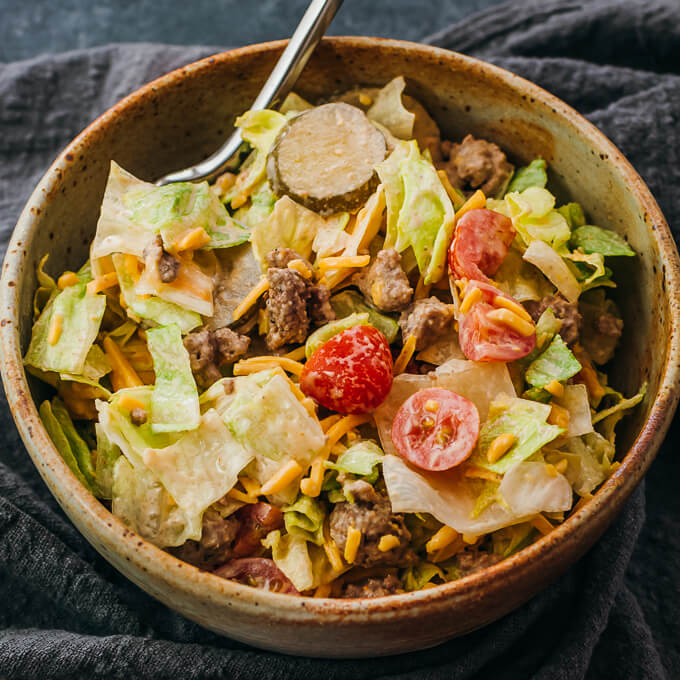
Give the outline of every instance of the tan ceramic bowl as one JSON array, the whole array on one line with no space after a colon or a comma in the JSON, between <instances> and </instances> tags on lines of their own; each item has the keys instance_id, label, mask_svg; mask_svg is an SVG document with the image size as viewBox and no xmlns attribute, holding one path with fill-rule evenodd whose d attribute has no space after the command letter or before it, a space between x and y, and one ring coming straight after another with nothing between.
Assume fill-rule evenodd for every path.
<instances>
[{"instance_id":1,"label":"tan ceramic bowl","mask_svg":"<svg viewBox=\"0 0 680 680\"><path fill-rule=\"evenodd\" d=\"M31 457L52 493L87 540L113 565L148 593L205 627L259 647L295 654L343 657L383 655L428 647L486 624L513 610L562 573L596 541L619 511L651 463L666 432L677 401L680 358L680 272L678 256L665 220L649 190L623 156L597 129L562 102L531 83L498 68L458 54L416 44L368 38L334 38L323 41L298 83L300 94L313 100L358 84L381 85L400 73L407 78L409 89L438 120L446 137L458 138L468 132L496 141L520 163L542 155L550 164L552 185L562 196L579 200L594 222L623 232L640 256L621 265L617 294L628 328L611 374L616 386L632 394L645 379L650 384L645 401L620 427L618 442L624 463L586 506L549 535L499 565L434 589L373 600L333 600L296 598L261 591L217 578L172 557L129 531L80 485L57 453L39 419L34 400L43 399L45 387L27 380L20 360L29 340L36 264L49 251L51 273L77 268L88 255L111 158L146 180L198 161L219 145L232 128L235 116L248 108L284 46L281 42L246 47L206 59L163 77L137 91L100 117L65 149L38 185L18 221L3 267L0 319L3 379L14 418Z\"/></svg>"}]
</instances>

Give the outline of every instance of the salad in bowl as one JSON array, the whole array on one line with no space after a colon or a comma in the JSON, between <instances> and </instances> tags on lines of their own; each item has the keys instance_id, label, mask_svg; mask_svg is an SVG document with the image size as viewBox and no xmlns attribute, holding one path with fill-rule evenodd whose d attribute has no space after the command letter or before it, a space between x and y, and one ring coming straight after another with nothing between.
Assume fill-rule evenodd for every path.
<instances>
[{"instance_id":1,"label":"salad in bowl","mask_svg":"<svg viewBox=\"0 0 680 680\"><path fill-rule=\"evenodd\" d=\"M45 257L39 267L32 336L24 361L27 370L53 387L56 395L40 405L40 416L57 449L80 482L138 535L200 569L252 586L297 596L353 598L376 597L437 586L495 564L545 535L581 506L616 468L615 424L642 400L645 388L627 398L610 386L606 368L625 329L614 299L611 258L636 257L626 240L610 229L592 225L577 202L557 204L543 158L516 168L494 142L468 135L456 142L443 139L437 124L397 77L382 88L357 88L315 105L290 94L278 110L249 111L236 120L246 144L230 170L215 181L157 186L140 180L112 161L90 257L80 270L48 276Z\"/></svg>"}]
</instances>

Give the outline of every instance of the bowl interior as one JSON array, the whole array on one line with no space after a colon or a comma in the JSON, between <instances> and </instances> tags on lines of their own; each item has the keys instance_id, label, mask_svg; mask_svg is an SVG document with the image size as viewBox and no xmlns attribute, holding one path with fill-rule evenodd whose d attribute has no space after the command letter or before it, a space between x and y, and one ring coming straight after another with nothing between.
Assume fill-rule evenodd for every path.
<instances>
[{"instance_id":1,"label":"bowl interior","mask_svg":"<svg viewBox=\"0 0 680 680\"><path fill-rule=\"evenodd\" d=\"M639 256L615 264L618 287L614 293L628 329L609 373L615 386L630 395L646 380L649 393L642 406L620 425L617 447L635 460L607 483L581 523L573 517L548 538L489 571L430 591L387 598L396 604L333 603L332 609L315 600L304 611L272 594L244 594L239 627L223 614L247 588L233 587L191 568L192 590L181 563L141 542L137 562L127 534L113 536L115 526L104 522L95 502L80 490L69 496L62 469L44 461L55 461L30 428L40 428L33 404L23 405L15 416L32 455L56 496L79 527L104 555L148 591L169 603L172 591L178 599L174 606L207 626L268 648L311 654L316 638L314 612L333 612L338 655L381 654L424 647L493 620L528 598L587 549L608 524L651 461L670 419L676 396L670 360L678 357L678 303L665 288L678 282L677 254L662 216L644 184L611 143L563 103L518 77L467 57L429 47L371 38L324 39L306 68L295 91L314 102L357 85L382 85L397 75L405 75L408 92L419 99L438 122L445 138L459 139L467 132L497 142L518 165L540 156L549 162L550 186L561 200L578 200L593 223L614 229L626 237ZM83 264L93 235L111 159L142 179L152 180L172 170L191 165L215 150L232 130L235 117L250 106L284 46L280 43L245 48L204 60L161 78L115 106L80 135L57 160L35 192L25 210L4 264L4 313L16 326L17 336L2 325L4 359L3 373L11 404L26 395L19 359L30 339L36 264L49 253L48 272L55 275ZM280 602L269 612L270 620L285 609L310 624L304 635L282 627L276 642L257 628L260 610L247 611L248 603ZM394 627L388 637L365 638L338 627L369 626L364 611L383 612L395 625L419 614L418 603L429 606L417 629ZM42 383L29 379L31 395L38 402L47 394Z\"/></svg>"}]
</instances>

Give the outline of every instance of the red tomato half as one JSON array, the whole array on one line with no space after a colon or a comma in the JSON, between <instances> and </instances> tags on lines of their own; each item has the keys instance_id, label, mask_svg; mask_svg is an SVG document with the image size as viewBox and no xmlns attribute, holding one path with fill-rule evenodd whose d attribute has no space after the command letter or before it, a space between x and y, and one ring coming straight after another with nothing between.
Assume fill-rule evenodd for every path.
<instances>
[{"instance_id":1,"label":"red tomato half","mask_svg":"<svg viewBox=\"0 0 680 680\"><path fill-rule=\"evenodd\" d=\"M461 314L459 318L459 337L461 348L465 356L472 361L487 362L499 361L504 362L512 361L524 357L534 349L536 342L535 332L529 336L525 336L506 325L488 318L488 313L498 308L494 303L495 298L499 296L512 301L512 298L490 284L479 281L469 281L465 293L469 294L473 288L480 288L483 296L481 301L473 305L466 315Z\"/></svg>"},{"instance_id":2,"label":"red tomato half","mask_svg":"<svg viewBox=\"0 0 680 680\"><path fill-rule=\"evenodd\" d=\"M283 514L279 508L264 502L260 502L252 504L247 504L237 511L237 516L240 523L239 530L233 548L233 556L238 557L246 557L263 551L261 541L269 532L282 527L284 523Z\"/></svg>"},{"instance_id":3,"label":"red tomato half","mask_svg":"<svg viewBox=\"0 0 680 680\"><path fill-rule=\"evenodd\" d=\"M494 275L501 265L507 254L515 235L515 228L508 217L489 209L473 209L463 215L457 223L455 234L449 250L449 267L456 277L485 281L489 281L488 277Z\"/></svg>"},{"instance_id":4,"label":"red tomato half","mask_svg":"<svg viewBox=\"0 0 680 680\"><path fill-rule=\"evenodd\" d=\"M384 335L373 326L357 326L339 333L318 348L307 361L300 378L300 389L325 407L343 414L361 414L370 412L383 402L390 390L393 378L393 362L388 343Z\"/></svg>"},{"instance_id":5,"label":"red tomato half","mask_svg":"<svg viewBox=\"0 0 680 680\"><path fill-rule=\"evenodd\" d=\"M417 392L407 399L397 412L392 427L391 436L396 449L403 458L420 468L431 471L443 471L457 466L470 456L478 438L480 421L479 414L475 405L457 393L440 388L427 388Z\"/></svg>"}]
</instances>

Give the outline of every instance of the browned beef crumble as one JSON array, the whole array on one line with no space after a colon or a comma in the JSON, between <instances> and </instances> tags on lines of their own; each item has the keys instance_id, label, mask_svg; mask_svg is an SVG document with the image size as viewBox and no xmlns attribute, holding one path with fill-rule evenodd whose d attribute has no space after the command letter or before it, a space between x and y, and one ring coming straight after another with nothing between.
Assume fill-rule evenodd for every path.
<instances>
[{"instance_id":1,"label":"browned beef crumble","mask_svg":"<svg viewBox=\"0 0 680 680\"><path fill-rule=\"evenodd\" d=\"M147 412L144 408L137 407L130 410L130 419L133 424L137 426L142 425L147 422Z\"/></svg>"},{"instance_id":2,"label":"browned beef crumble","mask_svg":"<svg viewBox=\"0 0 680 680\"><path fill-rule=\"evenodd\" d=\"M336 318L329 301L331 292L324 285L316 285L294 270L286 268L289 262L299 259L309 265L309 263L292 249L282 248L271 251L265 259L269 266L267 276L270 284L266 306L269 322L269 329L265 340L269 350L275 350L289 343L302 344L306 339L311 325L324 323Z\"/></svg>"},{"instance_id":3,"label":"browned beef crumble","mask_svg":"<svg viewBox=\"0 0 680 680\"><path fill-rule=\"evenodd\" d=\"M561 327L559 333L564 341L567 345L572 345L578 341L582 327L582 317L576 304L572 304L568 302L560 296L548 296L539 301L525 301L523 305L536 323L546 309L551 308L556 318L561 321Z\"/></svg>"},{"instance_id":4,"label":"browned beef crumble","mask_svg":"<svg viewBox=\"0 0 680 680\"><path fill-rule=\"evenodd\" d=\"M180 261L175 257L163 249L163 242L161 236L157 235L153 241L144 249L143 254L145 261L150 260L157 269L160 280L164 283L170 283L176 279L180 265Z\"/></svg>"},{"instance_id":5,"label":"browned beef crumble","mask_svg":"<svg viewBox=\"0 0 680 680\"><path fill-rule=\"evenodd\" d=\"M402 332L402 336L404 343L410 335L416 336L416 350L422 350L446 333L450 331L454 317L453 306L440 301L437 297L434 296L416 301L402 313L399 322Z\"/></svg>"},{"instance_id":6,"label":"browned beef crumble","mask_svg":"<svg viewBox=\"0 0 680 680\"><path fill-rule=\"evenodd\" d=\"M367 567L380 565L385 566L405 566L411 564L417 558L409 546L411 535L405 525L403 515L392 513L390 501L387 496L372 489L372 494L365 489L363 494L354 495L354 502L344 502L336 503L329 517L330 533L340 550L344 551L348 531L351 526L362 532L362 539L354 562L355 566ZM387 533L398 537L399 545L389 551L381 552L378 548L379 539Z\"/></svg>"},{"instance_id":7,"label":"browned beef crumble","mask_svg":"<svg viewBox=\"0 0 680 680\"><path fill-rule=\"evenodd\" d=\"M239 334L226 327L215 331L204 329L188 334L184 339L184 345L189 354L191 369L200 387L208 387L222 377L220 367L234 361L245 354L251 341L248 336Z\"/></svg>"},{"instance_id":8,"label":"browned beef crumble","mask_svg":"<svg viewBox=\"0 0 680 680\"><path fill-rule=\"evenodd\" d=\"M495 144L482 139L477 139L468 134L461 143L454 143L445 140L441 144L441 161L434 161L437 168L445 171L452 185L461 190L468 193L480 189L488 196L494 196L499 194L505 189L511 178L514 168L508 161L502 150Z\"/></svg>"},{"instance_id":9,"label":"browned beef crumble","mask_svg":"<svg viewBox=\"0 0 680 680\"><path fill-rule=\"evenodd\" d=\"M459 577L463 577L481 570L493 565L497 563L503 559L502 555L475 550L467 550L459 553L454 556L453 561L458 571Z\"/></svg>"},{"instance_id":10,"label":"browned beef crumble","mask_svg":"<svg viewBox=\"0 0 680 680\"><path fill-rule=\"evenodd\" d=\"M341 597L346 598L372 598L385 596L394 594L403 587L398 577L392 574L389 574L382 578L376 577L371 577L356 582L345 584Z\"/></svg>"},{"instance_id":11,"label":"browned beef crumble","mask_svg":"<svg viewBox=\"0 0 680 680\"><path fill-rule=\"evenodd\" d=\"M379 309L386 312L390 312L403 309L410 303L413 295L413 290L406 275L401 266L401 255L393 248L380 250L370 266L355 276L354 280L367 299Z\"/></svg>"},{"instance_id":12,"label":"browned beef crumble","mask_svg":"<svg viewBox=\"0 0 680 680\"><path fill-rule=\"evenodd\" d=\"M235 515L224 518L215 510L208 508L204 513L202 523L202 533L200 541L189 540L177 548L171 549L172 553L179 558L202 569L212 569L232 558L232 549L233 543L239 531L240 523Z\"/></svg>"}]
</instances>

